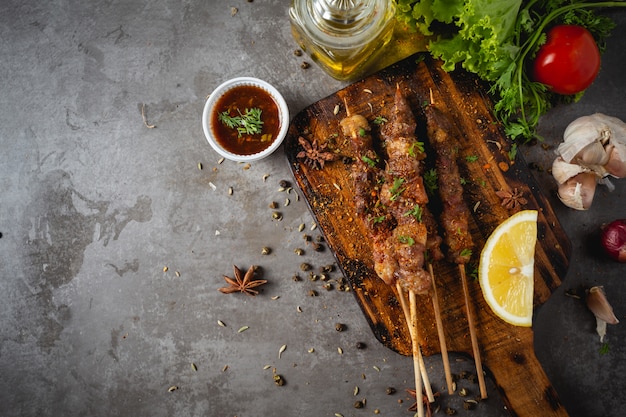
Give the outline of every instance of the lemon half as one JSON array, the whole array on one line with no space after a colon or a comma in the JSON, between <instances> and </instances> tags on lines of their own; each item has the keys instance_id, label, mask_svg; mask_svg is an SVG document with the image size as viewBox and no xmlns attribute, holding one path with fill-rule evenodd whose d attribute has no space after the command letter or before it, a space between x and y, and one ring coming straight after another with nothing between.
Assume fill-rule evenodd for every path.
<instances>
[{"instance_id":1,"label":"lemon half","mask_svg":"<svg viewBox=\"0 0 626 417\"><path fill-rule=\"evenodd\" d=\"M534 281L533 283L535 246L537 239L537 222L538 212L534 210L524 210L513 215L498 226L488 238L481 253L478 275L482 291L486 301L496 315L506 322L514 325L528 327L532 326Z\"/></svg>"}]
</instances>

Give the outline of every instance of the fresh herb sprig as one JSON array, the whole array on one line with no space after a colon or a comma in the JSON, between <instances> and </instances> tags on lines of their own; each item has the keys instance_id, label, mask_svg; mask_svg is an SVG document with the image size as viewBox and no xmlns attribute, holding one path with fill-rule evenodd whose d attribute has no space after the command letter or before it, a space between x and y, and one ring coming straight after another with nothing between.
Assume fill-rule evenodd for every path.
<instances>
[{"instance_id":1,"label":"fresh herb sprig","mask_svg":"<svg viewBox=\"0 0 626 417\"><path fill-rule=\"evenodd\" d=\"M252 135L255 134L260 134L262 131L263 122L261 118L262 110L258 108L253 108L251 109L245 109L244 114L237 108L238 116L231 116L228 110L221 113L218 116L219 121L231 129L237 129L239 138L244 134Z\"/></svg>"},{"instance_id":2,"label":"fresh herb sprig","mask_svg":"<svg viewBox=\"0 0 626 417\"><path fill-rule=\"evenodd\" d=\"M571 96L563 96L551 93L545 85L531 80L527 73L528 63L546 41L546 29L552 24L576 24L587 28L593 35L601 50L604 46L604 40L615 26L611 18L595 14L596 9L616 7L626 7L626 1L552 0L521 0L499 1L467 0L397 0L397 18L424 34L432 37L428 47L431 55L442 60L444 70L451 71L458 65L489 83L494 102L495 115L502 123L508 136L525 142L537 136L536 129L540 117L556 104L566 102L575 102L581 98L582 93Z\"/></svg>"}]
</instances>

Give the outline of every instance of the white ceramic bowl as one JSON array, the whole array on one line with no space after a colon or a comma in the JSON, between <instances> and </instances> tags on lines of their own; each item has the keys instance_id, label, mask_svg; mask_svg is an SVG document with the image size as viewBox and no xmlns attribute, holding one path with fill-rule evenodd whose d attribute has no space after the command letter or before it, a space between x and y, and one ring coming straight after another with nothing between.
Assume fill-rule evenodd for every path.
<instances>
[{"instance_id":1,"label":"white ceramic bowl","mask_svg":"<svg viewBox=\"0 0 626 417\"><path fill-rule=\"evenodd\" d=\"M203 130L208 142L215 151L222 156L232 161L243 162L255 161L268 156L276 150L281 144L286 136L289 126L289 112L287 104L285 100L278 90L268 83L260 79L249 77L239 77L227 81L218 86L210 95L205 104L202 119ZM276 138L269 147L258 153L247 155L241 155L233 153L223 148L216 140L213 131L212 115L216 104L221 97L231 89L239 86L255 86L260 88L269 93L277 105L280 122L280 129Z\"/></svg>"}]
</instances>

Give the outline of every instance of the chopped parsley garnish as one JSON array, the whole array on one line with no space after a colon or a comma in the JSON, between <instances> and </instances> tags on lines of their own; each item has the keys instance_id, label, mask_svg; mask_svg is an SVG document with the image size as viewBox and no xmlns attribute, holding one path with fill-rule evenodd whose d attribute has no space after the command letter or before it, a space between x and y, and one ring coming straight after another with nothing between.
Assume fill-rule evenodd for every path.
<instances>
[{"instance_id":1,"label":"chopped parsley garnish","mask_svg":"<svg viewBox=\"0 0 626 417\"><path fill-rule=\"evenodd\" d=\"M243 134L258 134L262 132L263 121L261 119L262 110L258 108L254 108L250 109L246 109L244 114L237 108L238 116L230 116L229 110L218 114L218 120L231 129L237 129L239 138Z\"/></svg>"},{"instance_id":2,"label":"chopped parsley garnish","mask_svg":"<svg viewBox=\"0 0 626 417\"><path fill-rule=\"evenodd\" d=\"M395 178L392 186L390 190L391 194L391 201L396 201L397 199L404 190L404 188L401 188L405 180L402 178Z\"/></svg>"},{"instance_id":3,"label":"chopped parsley garnish","mask_svg":"<svg viewBox=\"0 0 626 417\"><path fill-rule=\"evenodd\" d=\"M516 142L511 145L511 147L507 154L510 161L514 161L516 157L518 149Z\"/></svg>"},{"instance_id":4,"label":"chopped parsley garnish","mask_svg":"<svg viewBox=\"0 0 626 417\"><path fill-rule=\"evenodd\" d=\"M405 244L409 246L411 246L415 244L415 240L411 237L409 236L402 235L398 236L399 243Z\"/></svg>"},{"instance_id":5,"label":"chopped parsley garnish","mask_svg":"<svg viewBox=\"0 0 626 417\"><path fill-rule=\"evenodd\" d=\"M384 215L380 215L382 216L370 217L369 220L374 224L375 224L383 222L385 220L385 216Z\"/></svg>"},{"instance_id":6,"label":"chopped parsley garnish","mask_svg":"<svg viewBox=\"0 0 626 417\"><path fill-rule=\"evenodd\" d=\"M409 149L409 156L414 157L417 155L416 150L420 153L423 153L425 149L424 146L424 142L421 142L417 141L412 144Z\"/></svg>"},{"instance_id":7,"label":"chopped parsley garnish","mask_svg":"<svg viewBox=\"0 0 626 417\"><path fill-rule=\"evenodd\" d=\"M377 165L377 160L374 160L365 155L363 155L362 157L361 155L361 160L373 168L374 167Z\"/></svg>"},{"instance_id":8,"label":"chopped parsley garnish","mask_svg":"<svg viewBox=\"0 0 626 417\"><path fill-rule=\"evenodd\" d=\"M422 213L423 211L421 207L417 204L416 204L413 208L405 213L404 212L404 216L412 216L419 222L423 221L422 220Z\"/></svg>"},{"instance_id":9,"label":"chopped parsley garnish","mask_svg":"<svg viewBox=\"0 0 626 417\"><path fill-rule=\"evenodd\" d=\"M382 116L377 116L373 121L373 123L377 125L381 125L387 122L388 120Z\"/></svg>"},{"instance_id":10,"label":"chopped parsley garnish","mask_svg":"<svg viewBox=\"0 0 626 417\"><path fill-rule=\"evenodd\" d=\"M428 193L432 195L438 187L437 180L437 173L436 169L433 168L425 172L423 176L424 184Z\"/></svg>"},{"instance_id":11,"label":"chopped parsley garnish","mask_svg":"<svg viewBox=\"0 0 626 417\"><path fill-rule=\"evenodd\" d=\"M478 160L478 156L474 155L467 155L465 158L467 162L474 162Z\"/></svg>"}]
</instances>

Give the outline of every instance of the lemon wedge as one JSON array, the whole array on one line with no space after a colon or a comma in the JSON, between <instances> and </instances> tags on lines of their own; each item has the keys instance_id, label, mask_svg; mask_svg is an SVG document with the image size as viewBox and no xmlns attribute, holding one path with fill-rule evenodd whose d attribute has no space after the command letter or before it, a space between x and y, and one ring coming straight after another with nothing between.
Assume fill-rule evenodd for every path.
<instances>
[{"instance_id":1,"label":"lemon wedge","mask_svg":"<svg viewBox=\"0 0 626 417\"><path fill-rule=\"evenodd\" d=\"M506 322L518 326L530 327L532 323L533 306L534 274L534 259L537 236L537 222L538 212L534 210L524 210L513 215L498 226L488 238L481 253L478 273L480 285L486 301L496 315Z\"/></svg>"}]
</instances>

